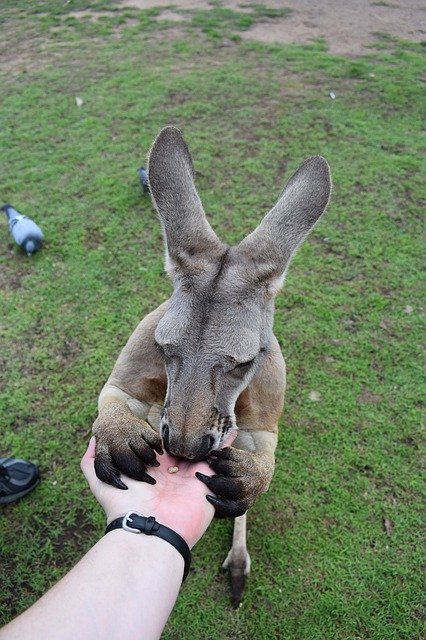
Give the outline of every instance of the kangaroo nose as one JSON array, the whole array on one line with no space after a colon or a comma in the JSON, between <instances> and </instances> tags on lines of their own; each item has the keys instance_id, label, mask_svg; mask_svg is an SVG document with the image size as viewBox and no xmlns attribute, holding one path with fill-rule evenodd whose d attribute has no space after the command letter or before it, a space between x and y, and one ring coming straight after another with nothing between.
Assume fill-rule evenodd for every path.
<instances>
[{"instance_id":1,"label":"kangaroo nose","mask_svg":"<svg viewBox=\"0 0 426 640\"><path fill-rule=\"evenodd\" d=\"M196 436L186 435L183 437L165 424L162 430L162 437L165 450L171 455L178 457L185 458L192 461L199 461L205 459L213 447L215 442L214 436L210 435Z\"/></svg>"}]
</instances>

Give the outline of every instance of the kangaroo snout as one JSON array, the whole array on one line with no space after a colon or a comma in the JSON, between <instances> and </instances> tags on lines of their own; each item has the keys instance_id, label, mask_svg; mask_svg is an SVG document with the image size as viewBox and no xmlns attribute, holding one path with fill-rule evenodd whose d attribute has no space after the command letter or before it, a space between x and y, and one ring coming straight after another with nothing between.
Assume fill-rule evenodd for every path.
<instances>
[{"instance_id":1,"label":"kangaroo snout","mask_svg":"<svg viewBox=\"0 0 426 640\"><path fill-rule=\"evenodd\" d=\"M162 428L162 437L165 450L171 455L194 461L199 461L205 459L214 446L215 440L214 436L209 434L190 434L183 438L175 429L171 428L169 424L164 424Z\"/></svg>"},{"instance_id":2,"label":"kangaroo snout","mask_svg":"<svg viewBox=\"0 0 426 640\"><path fill-rule=\"evenodd\" d=\"M217 410L213 410L209 419L204 424L192 425L192 429L187 425L183 426L175 423L169 411L164 407L160 428L160 433L162 437L164 447L169 454L194 461L199 461L205 459L211 451L222 447L224 442L229 440L231 432L237 431L231 419L221 416Z\"/></svg>"}]
</instances>

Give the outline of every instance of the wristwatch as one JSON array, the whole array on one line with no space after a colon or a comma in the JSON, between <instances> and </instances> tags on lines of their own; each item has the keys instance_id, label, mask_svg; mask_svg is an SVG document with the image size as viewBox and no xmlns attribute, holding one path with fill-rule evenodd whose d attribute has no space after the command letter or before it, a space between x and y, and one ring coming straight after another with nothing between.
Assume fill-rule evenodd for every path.
<instances>
[{"instance_id":1,"label":"wristwatch","mask_svg":"<svg viewBox=\"0 0 426 640\"><path fill-rule=\"evenodd\" d=\"M122 528L126 531L137 534L143 533L147 535L154 535L166 541L174 547L182 555L185 564L182 583L185 580L189 572L191 561L191 552L189 546L181 536L171 529L157 522L154 516L147 517L135 511L130 511L122 517L115 519L106 527L105 534L113 530Z\"/></svg>"}]
</instances>

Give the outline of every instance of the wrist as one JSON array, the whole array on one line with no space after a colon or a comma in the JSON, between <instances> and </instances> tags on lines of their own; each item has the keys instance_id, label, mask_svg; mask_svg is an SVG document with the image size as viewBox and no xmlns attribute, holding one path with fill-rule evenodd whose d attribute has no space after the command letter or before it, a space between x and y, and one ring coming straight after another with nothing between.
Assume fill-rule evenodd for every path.
<instances>
[{"instance_id":1,"label":"wrist","mask_svg":"<svg viewBox=\"0 0 426 640\"><path fill-rule=\"evenodd\" d=\"M112 531L100 538L99 543L112 545L118 554L129 560L129 565L134 566L136 572L140 572L147 563L148 557L150 562L157 562L157 558L161 559L161 564L172 564L174 570L178 575L178 583L181 584L185 565L182 555L178 552L176 548L161 538L154 536L132 534L121 528Z\"/></svg>"},{"instance_id":2,"label":"wrist","mask_svg":"<svg viewBox=\"0 0 426 640\"><path fill-rule=\"evenodd\" d=\"M184 562L183 582L185 580L189 572L191 561L191 554L190 549L186 541L174 530L160 523L152 516L144 516L143 514L133 511L129 511L125 515L114 520L106 527L105 534L118 530L124 531L129 534L139 537L140 535L153 537L161 539L175 549L181 556Z\"/></svg>"},{"instance_id":3,"label":"wrist","mask_svg":"<svg viewBox=\"0 0 426 640\"><path fill-rule=\"evenodd\" d=\"M136 513L141 513L146 517L153 516L157 522L169 528L182 537L191 550L202 536L213 518L214 510L213 508L210 518L200 520L197 524L197 520L193 518L189 519L184 512L172 515L168 513L154 509L143 510L139 507L131 510ZM114 521L125 516L129 512L123 509L115 510L107 514L106 525L107 527Z\"/></svg>"}]
</instances>

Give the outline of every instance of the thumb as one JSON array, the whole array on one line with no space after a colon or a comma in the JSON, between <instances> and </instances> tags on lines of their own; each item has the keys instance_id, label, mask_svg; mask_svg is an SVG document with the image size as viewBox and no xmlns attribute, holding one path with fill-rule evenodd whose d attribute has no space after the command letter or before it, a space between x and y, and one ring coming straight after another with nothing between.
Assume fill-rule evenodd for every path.
<instances>
[{"instance_id":1,"label":"thumb","mask_svg":"<svg viewBox=\"0 0 426 640\"><path fill-rule=\"evenodd\" d=\"M92 436L88 444L87 450L84 454L80 464L81 469L88 482L91 475L92 477L94 470L94 462L95 456L96 440L94 436Z\"/></svg>"}]
</instances>

